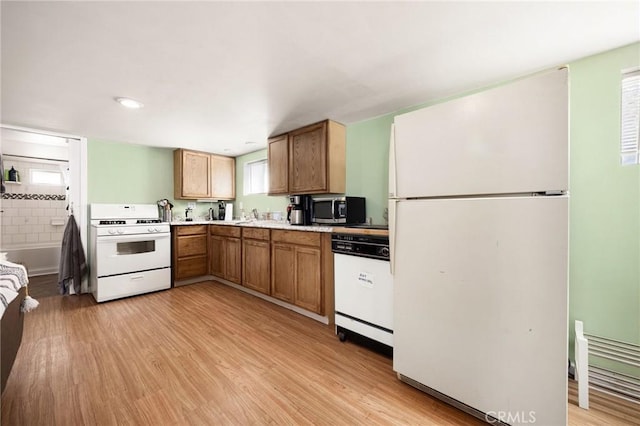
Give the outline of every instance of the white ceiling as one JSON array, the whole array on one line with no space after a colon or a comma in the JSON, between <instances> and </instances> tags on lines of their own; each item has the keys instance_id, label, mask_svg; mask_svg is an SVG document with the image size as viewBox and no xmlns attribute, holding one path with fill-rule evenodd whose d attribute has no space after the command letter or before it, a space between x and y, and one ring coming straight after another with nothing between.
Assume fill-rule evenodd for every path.
<instances>
[{"instance_id":1,"label":"white ceiling","mask_svg":"<svg viewBox=\"0 0 640 426\"><path fill-rule=\"evenodd\" d=\"M640 40L640 2L605 1L535 2L205 2L13 2L1 1L2 92L1 122L7 124L53 130L92 138L167 147L185 147L236 156L266 146L266 137L327 118L348 124L403 108L551 67ZM146 106L139 110L127 110L112 100L119 95L141 100Z\"/></svg>"}]
</instances>

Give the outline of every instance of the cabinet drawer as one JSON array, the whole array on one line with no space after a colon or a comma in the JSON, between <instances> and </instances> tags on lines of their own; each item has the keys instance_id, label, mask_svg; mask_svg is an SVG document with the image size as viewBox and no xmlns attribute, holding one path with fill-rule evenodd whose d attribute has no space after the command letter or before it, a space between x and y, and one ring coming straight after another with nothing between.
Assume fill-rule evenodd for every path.
<instances>
[{"instance_id":1,"label":"cabinet drawer","mask_svg":"<svg viewBox=\"0 0 640 426\"><path fill-rule=\"evenodd\" d=\"M188 258L182 259L178 259L175 266L175 279L177 280L196 277L207 275L208 271L207 256L199 256L197 257Z\"/></svg>"},{"instance_id":2,"label":"cabinet drawer","mask_svg":"<svg viewBox=\"0 0 640 426\"><path fill-rule=\"evenodd\" d=\"M210 228L210 233L213 235L233 237L240 238L241 234L241 228L236 226L212 225L208 228Z\"/></svg>"},{"instance_id":3,"label":"cabinet drawer","mask_svg":"<svg viewBox=\"0 0 640 426\"><path fill-rule=\"evenodd\" d=\"M272 230L272 242L281 242L301 245L314 246L319 247L321 240L321 234L317 232L301 231L296 231Z\"/></svg>"},{"instance_id":4,"label":"cabinet drawer","mask_svg":"<svg viewBox=\"0 0 640 426\"><path fill-rule=\"evenodd\" d=\"M206 236L206 225L181 225L176 227L176 235L180 236L184 235L188 235L205 234Z\"/></svg>"},{"instance_id":5,"label":"cabinet drawer","mask_svg":"<svg viewBox=\"0 0 640 426\"><path fill-rule=\"evenodd\" d=\"M199 255L207 255L207 238L206 234L204 235L194 235L182 236L177 238L177 248L176 252L178 257L183 257Z\"/></svg>"},{"instance_id":6,"label":"cabinet drawer","mask_svg":"<svg viewBox=\"0 0 640 426\"><path fill-rule=\"evenodd\" d=\"M264 240L269 241L269 229L261 228L255 228L245 227L242 231L243 238L260 240Z\"/></svg>"}]
</instances>

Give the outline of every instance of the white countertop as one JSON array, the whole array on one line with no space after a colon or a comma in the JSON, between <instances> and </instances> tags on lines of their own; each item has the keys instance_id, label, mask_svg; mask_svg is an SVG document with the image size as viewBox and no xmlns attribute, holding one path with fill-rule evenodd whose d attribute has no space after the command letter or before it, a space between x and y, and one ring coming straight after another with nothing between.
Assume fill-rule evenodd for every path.
<instances>
[{"instance_id":1,"label":"white countertop","mask_svg":"<svg viewBox=\"0 0 640 426\"><path fill-rule=\"evenodd\" d=\"M284 221L262 220L234 220L230 221L218 220L213 221L203 220L195 220L193 221L174 221L170 222L170 226L199 225L214 225L231 226L254 227L300 231L323 232L332 232L333 228L329 226L312 225L310 226L292 225Z\"/></svg>"}]
</instances>

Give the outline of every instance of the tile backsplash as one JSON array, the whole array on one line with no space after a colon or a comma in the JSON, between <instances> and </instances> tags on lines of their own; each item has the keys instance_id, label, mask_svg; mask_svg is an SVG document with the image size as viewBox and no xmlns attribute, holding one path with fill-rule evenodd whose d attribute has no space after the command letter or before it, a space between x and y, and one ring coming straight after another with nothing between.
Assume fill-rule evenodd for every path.
<instances>
[{"instance_id":1,"label":"tile backsplash","mask_svg":"<svg viewBox=\"0 0 640 426\"><path fill-rule=\"evenodd\" d=\"M61 243L67 217L67 204L66 187L67 163L48 162L40 162L34 159L20 159L8 156L3 156L4 168L8 170L12 167L19 172L20 182L5 182L5 191L0 202L0 228L2 239L1 244L3 248L21 247L25 245L52 244ZM31 170L41 170L61 173L62 180L61 184L36 184L31 181Z\"/></svg>"}]
</instances>

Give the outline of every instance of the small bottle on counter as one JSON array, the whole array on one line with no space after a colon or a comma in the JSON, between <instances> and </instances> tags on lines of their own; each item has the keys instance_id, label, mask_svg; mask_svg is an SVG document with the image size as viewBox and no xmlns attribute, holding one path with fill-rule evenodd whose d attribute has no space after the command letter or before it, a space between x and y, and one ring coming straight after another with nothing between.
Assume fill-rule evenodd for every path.
<instances>
[{"instance_id":1,"label":"small bottle on counter","mask_svg":"<svg viewBox=\"0 0 640 426\"><path fill-rule=\"evenodd\" d=\"M13 166L12 166L8 173L8 181L17 182L19 181L18 172L19 171L15 170Z\"/></svg>"}]
</instances>

